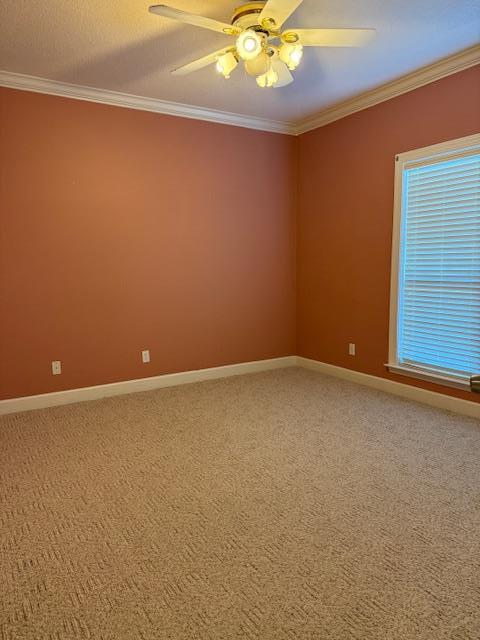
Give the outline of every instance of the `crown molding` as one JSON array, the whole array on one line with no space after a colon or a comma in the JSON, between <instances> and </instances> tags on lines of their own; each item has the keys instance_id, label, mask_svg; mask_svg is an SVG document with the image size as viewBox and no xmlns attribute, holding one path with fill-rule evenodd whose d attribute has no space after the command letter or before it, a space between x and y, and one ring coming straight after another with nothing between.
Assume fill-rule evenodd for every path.
<instances>
[{"instance_id":1,"label":"crown molding","mask_svg":"<svg viewBox=\"0 0 480 640\"><path fill-rule=\"evenodd\" d=\"M315 115L295 123L284 122L184 104L91 87L66 83L54 80L0 70L0 86L22 90L36 92L163 114L264 131L297 136L420 87L476 65L480 63L480 45L476 45L366 92L321 111Z\"/></svg>"},{"instance_id":2,"label":"crown molding","mask_svg":"<svg viewBox=\"0 0 480 640\"><path fill-rule=\"evenodd\" d=\"M392 81L321 111L315 115L305 119L295 125L295 134L299 135L323 126L347 116L418 88L435 81L471 67L480 64L480 45L476 45L458 53L438 61Z\"/></svg>"},{"instance_id":3,"label":"crown molding","mask_svg":"<svg viewBox=\"0 0 480 640\"><path fill-rule=\"evenodd\" d=\"M290 123L272 120L173 102L91 87L67 83L39 77L0 70L0 86L21 90L59 96L104 104L180 117L236 126L270 132L295 135L295 126Z\"/></svg>"}]
</instances>

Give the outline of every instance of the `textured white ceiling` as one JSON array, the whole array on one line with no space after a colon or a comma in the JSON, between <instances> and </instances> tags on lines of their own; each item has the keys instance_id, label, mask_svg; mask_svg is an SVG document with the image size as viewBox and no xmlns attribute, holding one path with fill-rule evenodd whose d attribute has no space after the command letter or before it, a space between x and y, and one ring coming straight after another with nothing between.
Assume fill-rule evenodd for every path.
<instances>
[{"instance_id":1,"label":"textured white ceiling","mask_svg":"<svg viewBox=\"0 0 480 640\"><path fill-rule=\"evenodd\" d=\"M480 0L305 0L285 26L310 27L371 27L377 29L377 38L364 49L307 49L293 84L281 89L259 89L254 80L238 69L227 82L210 67L185 77L172 77L169 70L230 43L233 38L187 25L182 25L148 13L149 0L82 0L78 2L63 0L2 0L0 7L0 69L72 83L288 122L295 122L340 101L377 86L480 42ZM242 2L228 0L171 0L170 4L180 9L229 22L233 8Z\"/></svg>"}]
</instances>

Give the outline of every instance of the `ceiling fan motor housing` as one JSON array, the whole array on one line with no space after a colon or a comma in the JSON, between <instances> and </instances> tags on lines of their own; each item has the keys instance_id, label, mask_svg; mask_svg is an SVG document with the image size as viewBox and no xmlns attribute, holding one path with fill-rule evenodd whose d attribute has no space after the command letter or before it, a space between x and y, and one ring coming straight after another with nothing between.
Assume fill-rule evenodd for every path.
<instances>
[{"instance_id":1,"label":"ceiling fan motor housing","mask_svg":"<svg viewBox=\"0 0 480 640\"><path fill-rule=\"evenodd\" d=\"M265 1L256 1L243 4L235 9L232 18L231 24L242 29L247 29L264 30L261 24L260 25L259 15L262 11L266 3Z\"/></svg>"}]
</instances>

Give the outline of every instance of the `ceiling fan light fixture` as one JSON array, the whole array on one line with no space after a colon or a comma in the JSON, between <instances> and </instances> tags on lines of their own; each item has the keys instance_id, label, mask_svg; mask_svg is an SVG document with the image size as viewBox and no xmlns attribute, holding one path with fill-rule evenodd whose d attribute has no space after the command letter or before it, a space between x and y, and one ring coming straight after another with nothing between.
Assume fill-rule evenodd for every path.
<instances>
[{"instance_id":1,"label":"ceiling fan light fixture","mask_svg":"<svg viewBox=\"0 0 480 640\"><path fill-rule=\"evenodd\" d=\"M314 47L357 47L366 45L376 35L376 30L369 28L298 28L293 26L284 30L284 26L303 0L242 0L243 4L234 9L230 23L180 10L165 4L153 5L149 7L149 12L171 20L234 37L235 44L226 46L172 70L173 75L181 77L215 63L218 72L227 79L242 59L247 73L256 78L259 87L286 87L295 80L291 71L296 69L301 61L303 53L303 46Z\"/></svg>"},{"instance_id":2,"label":"ceiling fan light fixture","mask_svg":"<svg viewBox=\"0 0 480 640\"><path fill-rule=\"evenodd\" d=\"M258 56L262 50L262 43L263 45L262 37L255 31L251 29L247 29L240 34L236 42L237 51L240 57L244 60L250 60Z\"/></svg>"},{"instance_id":3,"label":"ceiling fan light fixture","mask_svg":"<svg viewBox=\"0 0 480 640\"><path fill-rule=\"evenodd\" d=\"M238 65L238 61L235 55L230 51L221 56L217 59L216 68L217 72L223 75L225 79L229 79L232 72Z\"/></svg>"},{"instance_id":4,"label":"ceiling fan light fixture","mask_svg":"<svg viewBox=\"0 0 480 640\"><path fill-rule=\"evenodd\" d=\"M259 55L252 59L245 61L245 69L248 74L255 77L262 75L268 72L271 63L270 58L266 52L267 51L262 51Z\"/></svg>"},{"instance_id":5,"label":"ceiling fan light fixture","mask_svg":"<svg viewBox=\"0 0 480 640\"><path fill-rule=\"evenodd\" d=\"M288 43L283 43L279 50L279 56L282 61L287 65L290 70L295 70L298 66L302 58L303 54L303 46L298 43L294 44Z\"/></svg>"}]
</instances>

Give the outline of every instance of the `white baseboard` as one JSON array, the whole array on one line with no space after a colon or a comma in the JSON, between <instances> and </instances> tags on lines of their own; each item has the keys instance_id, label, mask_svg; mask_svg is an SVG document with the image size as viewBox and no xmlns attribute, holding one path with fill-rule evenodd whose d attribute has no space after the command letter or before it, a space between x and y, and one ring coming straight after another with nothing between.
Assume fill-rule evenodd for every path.
<instances>
[{"instance_id":1,"label":"white baseboard","mask_svg":"<svg viewBox=\"0 0 480 640\"><path fill-rule=\"evenodd\" d=\"M4 400L0 400L0 415L80 402L191 383L294 366L298 366L346 380L432 406L479 419L480 415L480 404L379 377L298 356L287 356L277 358L163 375L108 384Z\"/></svg>"},{"instance_id":2,"label":"white baseboard","mask_svg":"<svg viewBox=\"0 0 480 640\"><path fill-rule=\"evenodd\" d=\"M2 400L0 402L0 415L80 402L120 395L221 378L287 367L296 365L297 356L288 356L271 359L249 362L163 375L75 389L36 395Z\"/></svg>"},{"instance_id":3,"label":"white baseboard","mask_svg":"<svg viewBox=\"0 0 480 640\"><path fill-rule=\"evenodd\" d=\"M478 403L431 391L418 387L393 381L383 378L325 363L302 357L297 357L297 365L321 373L344 379L359 384L432 406L479 419L480 415L480 404Z\"/></svg>"}]
</instances>

